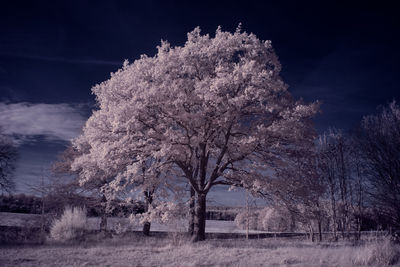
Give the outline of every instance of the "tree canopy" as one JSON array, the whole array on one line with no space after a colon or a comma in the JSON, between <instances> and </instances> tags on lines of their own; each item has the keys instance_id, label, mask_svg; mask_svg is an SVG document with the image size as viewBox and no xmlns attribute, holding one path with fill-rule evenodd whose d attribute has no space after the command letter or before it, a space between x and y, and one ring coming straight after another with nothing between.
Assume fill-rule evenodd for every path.
<instances>
[{"instance_id":1,"label":"tree canopy","mask_svg":"<svg viewBox=\"0 0 400 267\"><path fill-rule=\"evenodd\" d=\"M79 171L82 183L98 178L99 169L104 177L113 177L109 187L118 191L136 183L143 190L151 186L164 184L178 177L184 177L196 193L196 235L199 240L204 239L205 218L200 214L205 213L206 195L213 186L219 184L239 185L254 191L260 190L275 168L285 165L290 155L288 151L299 145L313 140L314 132L311 119L319 109L318 103L308 104L294 100L280 76L281 66L270 41L261 41L255 35L244 32L239 28L233 33L225 32L218 28L214 37L200 34L200 28L191 31L184 46L173 47L163 40L155 57L144 56L130 64L126 61L121 69L111 75L110 79L93 87L99 107L87 121L82 135L74 141L75 148L88 151L74 161L73 168Z\"/></svg>"}]
</instances>

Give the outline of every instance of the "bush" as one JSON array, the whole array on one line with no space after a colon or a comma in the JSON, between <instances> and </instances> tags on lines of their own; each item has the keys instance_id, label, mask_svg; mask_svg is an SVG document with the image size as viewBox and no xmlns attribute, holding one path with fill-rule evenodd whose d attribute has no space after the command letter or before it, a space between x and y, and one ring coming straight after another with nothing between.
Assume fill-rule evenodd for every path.
<instances>
[{"instance_id":1,"label":"bush","mask_svg":"<svg viewBox=\"0 0 400 267\"><path fill-rule=\"evenodd\" d=\"M280 209L275 208L271 207L267 207L260 211L260 220L262 225L262 229L266 231L275 232L282 232L293 231L292 226L291 217L288 211L282 208Z\"/></svg>"},{"instance_id":2,"label":"bush","mask_svg":"<svg viewBox=\"0 0 400 267\"><path fill-rule=\"evenodd\" d=\"M76 207L75 208L67 207L64 212L60 219L56 219L53 223L50 230L50 236L53 240L65 242L75 240L80 240L84 235L85 227L87 220L86 211L84 208Z\"/></svg>"},{"instance_id":3,"label":"bush","mask_svg":"<svg viewBox=\"0 0 400 267\"><path fill-rule=\"evenodd\" d=\"M253 210L248 212L245 210L243 210L236 215L235 222L238 228L243 230L247 229L247 224L248 222L249 229L252 230L262 230L261 227L259 220L259 211L253 211Z\"/></svg>"},{"instance_id":4,"label":"bush","mask_svg":"<svg viewBox=\"0 0 400 267\"><path fill-rule=\"evenodd\" d=\"M252 210L248 212L244 210L238 213L235 219L235 222L239 229L243 230L247 228L247 222L248 220L250 230L259 230L275 232L279 232L292 231L292 226L291 217L288 211L283 209L279 209L272 207L266 207L261 210Z\"/></svg>"}]
</instances>

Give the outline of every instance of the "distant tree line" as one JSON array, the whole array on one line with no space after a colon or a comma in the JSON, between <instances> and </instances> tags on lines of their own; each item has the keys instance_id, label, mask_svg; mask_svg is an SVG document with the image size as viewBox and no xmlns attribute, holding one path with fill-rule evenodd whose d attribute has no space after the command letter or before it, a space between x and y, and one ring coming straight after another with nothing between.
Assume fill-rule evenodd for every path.
<instances>
[{"instance_id":1,"label":"distant tree line","mask_svg":"<svg viewBox=\"0 0 400 267\"><path fill-rule=\"evenodd\" d=\"M20 194L14 195L0 195L0 212L26 213L33 214L49 213L57 215L62 214L66 206L79 207L85 207L87 211L87 215L90 217L94 217L101 216L102 212L101 201L92 197L88 197L76 195L67 199L61 199L60 196L56 197L49 195L45 196L44 198L30 195ZM110 209L109 216L113 216L126 217L132 214L140 213L144 213L144 203L136 201L130 203L120 200L113 200L110 204Z\"/></svg>"},{"instance_id":2,"label":"distant tree line","mask_svg":"<svg viewBox=\"0 0 400 267\"><path fill-rule=\"evenodd\" d=\"M11 192L15 188L15 184L13 180L13 173L15 169L15 162L17 158L17 150L14 144L11 139L6 136L0 127L0 192L4 193L5 192Z\"/></svg>"},{"instance_id":3,"label":"distant tree line","mask_svg":"<svg viewBox=\"0 0 400 267\"><path fill-rule=\"evenodd\" d=\"M101 216L102 210L99 199L95 199L91 197L86 197L78 195L71 196L70 198L61 200L60 196L45 196L44 198L36 196L23 194L7 195L0 195L0 212L22 213L33 214L41 214L42 212L60 215L64 210L66 206L77 207L85 207L87 211L87 216L92 217ZM114 217L127 217L133 214L139 214L145 211L144 203L139 201L132 202L127 204L125 200L114 200L112 206L109 216ZM238 213L238 208L226 208L222 210L208 210L206 216L207 220L217 220L234 221Z\"/></svg>"}]
</instances>

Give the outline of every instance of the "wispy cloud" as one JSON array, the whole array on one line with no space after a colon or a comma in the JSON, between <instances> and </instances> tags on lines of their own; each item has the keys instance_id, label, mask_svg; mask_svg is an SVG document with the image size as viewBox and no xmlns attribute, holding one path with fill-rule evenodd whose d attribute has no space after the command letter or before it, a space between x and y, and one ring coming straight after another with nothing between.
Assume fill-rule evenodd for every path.
<instances>
[{"instance_id":1,"label":"wispy cloud","mask_svg":"<svg viewBox=\"0 0 400 267\"><path fill-rule=\"evenodd\" d=\"M58 62L71 64L100 65L122 66L122 62L102 60L96 59L78 59L59 57L52 57L46 56L30 55L16 54L4 53L0 53L1 56L5 56L19 58L34 60L46 61L51 62Z\"/></svg>"},{"instance_id":2,"label":"wispy cloud","mask_svg":"<svg viewBox=\"0 0 400 267\"><path fill-rule=\"evenodd\" d=\"M0 126L5 134L12 136L19 143L25 143L34 141L38 138L43 138L48 141L69 141L79 135L83 125L87 118L84 110L88 108L81 105L74 105L62 103L60 104L36 104L23 102L21 103L0 103Z\"/></svg>"}]
</instances>

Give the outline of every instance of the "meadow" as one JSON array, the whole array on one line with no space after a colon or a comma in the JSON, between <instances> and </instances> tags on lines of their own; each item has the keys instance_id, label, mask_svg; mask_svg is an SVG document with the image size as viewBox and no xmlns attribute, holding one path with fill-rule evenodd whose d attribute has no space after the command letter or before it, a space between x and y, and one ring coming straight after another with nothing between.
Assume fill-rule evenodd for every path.
<instances>
[{"instance_id":1,"label":"meadow","mask_svg":"<svg viewBox=\"0 0 400 267\"><path fill-rule=\"evenodd\" d=\"M254 239L250 240L240 239L211 239L197 243L190 243L185 237L172 234L162 237L157 236L145 237L138 234L126 234L100 240L88 240L82 243L60 244L49 242L43 245L29 246L8 246L0 248L0 266L7 266L141 266L385 266L389 265L400 266L398 261L400 248L386 240L374 241L358 245L349 242L327 243L313 243L302 240L278 239Z\"/></svg>"},{"instance_id":2,"label":"meadow","mask_svg":"<svg viewBox=\"0 0 400 267\"><path fill-rule=\"evenodd\" d=\"M5 240L6 236L3 231L2 237L7 243L3 242L0 246L0 266L178 266L354 266L400 266L400 245L394 243L382 235L364 235L362 240L356 242L351 240L335 242L310 242L304 235L290 238L273 236L266 238L256 238L261 231L249 231L251 239L246 239L245 231L238 229L233 221L226 221L208 220L206 229L208 240L192 244L185 231L187 222L179 221L173 224L167 225L153 223L151 236L147 237L140 232L140 226L133 226L129 224L126 218L108 218L108 234L98 231L100 222L99 218L88 218L85 223L85 233L81 238L67 241L63 240L56 241L47 234L40 236L41 215L28 214L0 213L0 223L4 232L12 228L30 229L30 239L20 239L18 243L11 240Z\"/></svg>"}]
</instances>

